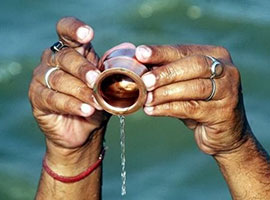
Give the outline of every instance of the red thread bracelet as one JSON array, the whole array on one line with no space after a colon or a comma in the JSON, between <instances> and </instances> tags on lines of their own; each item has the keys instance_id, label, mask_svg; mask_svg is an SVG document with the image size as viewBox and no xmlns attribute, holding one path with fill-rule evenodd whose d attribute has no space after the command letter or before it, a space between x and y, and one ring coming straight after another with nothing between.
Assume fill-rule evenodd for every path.
<instances>
[{"instance_id":1,"label":"red thread bracelet","mask_svg":"<svg viewBox=\"0 0 270 200\"><path fill-rule=\"evenodd\" d=\"M50 168L47 164L46 160L46 156L44 157L43 162L43 167L48 174L49 175L54 179L64 183L72 183L77 182L85 178L95 170L101 164L105 154L105 148L104 148L101 153L97 161L87 169L81 173L75 176L68 177L59 175L50 169Z\"/></svg>"}]
</instances>

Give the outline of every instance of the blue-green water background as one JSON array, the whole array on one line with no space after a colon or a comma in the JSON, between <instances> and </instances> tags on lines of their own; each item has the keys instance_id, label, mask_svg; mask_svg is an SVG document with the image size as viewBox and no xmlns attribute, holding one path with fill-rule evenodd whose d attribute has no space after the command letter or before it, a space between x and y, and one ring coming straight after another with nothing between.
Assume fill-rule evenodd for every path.
<instances>
[{"instance_id":1,"label":"blue-green water background","mask_svg":"<svg viewBox=\"0 0 270 200\"><path fill-rule=\"evenodd\" d=\"M91 25L95 30L95 38L93 43L98 53L102 55L105 50L119 43L127 41L137 44L162 44L193 43L223 45L230 50L235 63L241 71L245 103L249 121L257 137L268 151L270 147L270 135L269 131L270 113L270 90L269 86L270 68L270 1L266 0L200 0L102 0L98 1L82 0L78 1L66 0L53 1L15 0L3 0L0 7L0 139L0 200L33 199L38 182L41 168L41 161L44 154L44 139L31 114L31 110L27 97L27 92L33 68L38 64L41 52L57 40L55 29L55 24L62 16L76 16ZM135 200L192 199L231 199L225 183L213 159L199 151L193 139L193 135L179 120L170 118L152 118L145 116L142 111L128 117L126 122L127 142L127 195L125 199ZM109 148L104 161L104 172L103 195L104 199L120 199L120 188L121 184L120 171L119 121L115 116L110 123L106 138Z\"/></svg>"}]
</instances>

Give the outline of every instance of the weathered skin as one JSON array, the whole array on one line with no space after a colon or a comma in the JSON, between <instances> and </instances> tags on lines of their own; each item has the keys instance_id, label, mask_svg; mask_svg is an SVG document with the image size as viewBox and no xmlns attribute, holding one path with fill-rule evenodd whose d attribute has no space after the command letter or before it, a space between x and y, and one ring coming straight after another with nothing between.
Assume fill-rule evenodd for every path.
<instances>
[{"instance_id":1,"label":"weathered skin","mask_svg":"<svg viewBox=\"0 0 270 200\"><path fill-rule=\"evenodd\" d=\"M270 199L270 171L269 156L253 135L246 118L243 102L239 72L232 62L229 52L223 47L197 45L155 46L148 46L144 45L136 48L136 57L138 61L147 65L154 66L151 71L143 75L142 79L147 87L148 95L144 110L149 116L168 116L177 118L183 121L187 127L194 131L194 136L199 148L205 153L212 156L217 162L232 194L233 199L243 200L264 199ZM69 48L63 49L53 56L50 50L45 50L40 63L34 71L29 91L29 96L35 117L46 138L46 157L49 167L58 174L65 176L73 176L80 173L97 161L101 149L106 126L110 116L102 110L92 97L92 89L100 73L96 67L99 61L90 43L93 38L93 30L82 22L74 18L68 17L58 21L57 30L59 37ZM101 167L89 176L78 182L70 184L65 184L55 180L43 171L41 177L36 199L101 199ZM206 56L212 56L218 59L224 66L224 70L220 77L215 79L217 89L213 99L209 101L204 101L211 93L212 87L210 79L210 68L212 61ZM49 82L53 89L47 89L44 79L45 73L52 67L58 65L60 69L51 73ZM105 56L117 48L127 48L135 45L125 43L106 52Z\"/></svg>"},{"instance_id":2,"label":"weathered skin","mask_svg":"<svg viewBox=\"0 0 270 200\"><path fill-rule=\"evenodd\" d=\"M176 46L138 46L136 54L138 60L143 63L158 66L153 70L145 74L142 78L147 86L148 94L148 98L144 109L146 113L151 116L168 116L178 118L184 122L187 127L194 131L195 139L199 148L205 153L213 156L220 168L230 189L233 199L245 200L258 199L270 199L270 169L269 156L256 139L251 130L248 124L245 113L239 72L233 63L229 52L223 47L195 45L178 45ZM206 56L211 56L217 58L223 65L224 69L220 77L215 78L217 89L213 99L209 101L205 101L211 93L212 87L210 79L210 68L212 61Z\"/></svg>"}]
</instances>

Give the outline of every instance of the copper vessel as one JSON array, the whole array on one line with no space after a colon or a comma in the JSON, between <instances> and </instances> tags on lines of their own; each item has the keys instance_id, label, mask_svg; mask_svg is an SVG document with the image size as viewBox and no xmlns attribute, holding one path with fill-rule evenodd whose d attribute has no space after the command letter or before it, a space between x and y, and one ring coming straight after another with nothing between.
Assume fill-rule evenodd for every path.
<instances>
[{"instance_id":1,"label":"copper vessel","mask_svg":"<svg viewBox=\"0 0 270 200\"><path fill-rule=\"evenodd\" d=\"M132 113L136 111L142 107L146 100L147 95L147 91L145 86L141 78L144 73L148 71L146 67L142 64L137 61L135 57L135 48L126 48L122 49L118 49L113 51L108 55L103 58L101 64L99 68L102 72L98 78L94 86L94 96L101 107L106 111L114 115L126 115Z\"/></svg>"}]
</instances>

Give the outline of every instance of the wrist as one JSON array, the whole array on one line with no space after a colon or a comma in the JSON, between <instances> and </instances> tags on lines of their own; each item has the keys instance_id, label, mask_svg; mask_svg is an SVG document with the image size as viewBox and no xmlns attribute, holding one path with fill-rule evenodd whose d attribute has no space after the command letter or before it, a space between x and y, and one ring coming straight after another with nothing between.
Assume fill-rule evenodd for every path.
<instances>
[{"instance_id":1,"label":"wrist","mask_svg":"<svg viewBox=\"0 0 270 200\"><path fill-rule=\"evenodd\" d=\"M266 152L251 132L249 132L245 141L242 145L230 152L222 153L224 154L215 155L214 157L227 183L231 193L233 199L264 199L268 193L270 184L269 179L270 174L269 157Z\"/></svg>"},{"instance_id":2,"label":"wrist","mask_svg":"<svg viewBox=\"0 0 270 200\"><path fill-rule=\"evenodd\" d=\"M56 173L65 176L73 176L78 174L87 169L87 168L98 160L103 147L103 141L104 131L105 127L101 129L96 131L96 133L84 144L78 147L74 148L66 148L59 146L47 139L46 142L46 161L49 167Z\"/></svg>"},{"instance_id":3,"label":"wrist","mask_svg":"<svg viewBox=\"0 0 270 200\"><path fill-rule=\"evenodd\" d=\"M247 165L256 162L264 161L266 160L268 156L253 134L252 135L251 131L247 131L242 142L237 148L233 149L232 150L217 154L213 156L218 163L223 166L231 166L235 165L236 167L243 164Z\"/></svg>"},{"instance_id":4,"label":"wrist","mask_svg":"<svg viewBox=\"0 0 270 200\"><path fill-rule=\"evenodd\" d=\"M244 150L250 145L254 138L254 135L253 135L249 125L248 122L244 116L244 119L240 121L237 125L231 126L235 128L229 128L224 136L223 140L219 140L220 143L225 143L224 147L219 150L216 154L213 154L213 156L217 161L219 160L232 158L236 158L246 151Z\"/></svg>"}]
</instances>

